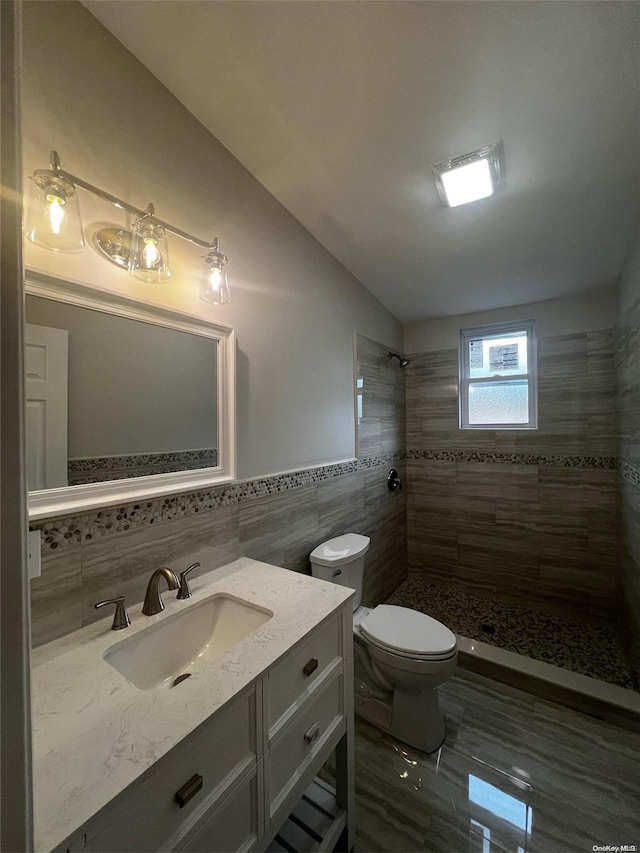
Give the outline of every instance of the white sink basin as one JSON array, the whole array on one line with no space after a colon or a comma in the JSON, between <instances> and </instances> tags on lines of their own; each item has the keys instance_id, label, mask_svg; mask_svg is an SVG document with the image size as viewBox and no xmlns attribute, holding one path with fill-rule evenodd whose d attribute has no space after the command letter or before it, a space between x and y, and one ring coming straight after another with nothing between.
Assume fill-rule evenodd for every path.
<instances>
[{"instance_id":1,"label":"white sink basin","mask_svg":"<svg viewBox=\"0 0 640 853\"><path fill-rule=\"evenodd\" d=\"M273 612L228 594L218 593L144 629L107 650L103 655L103 659L137 687L144 690L162 687L171 688L179 676L193 673L220 656L238 642L264 624L273 616Z\"/></svg>"}]
</instances>

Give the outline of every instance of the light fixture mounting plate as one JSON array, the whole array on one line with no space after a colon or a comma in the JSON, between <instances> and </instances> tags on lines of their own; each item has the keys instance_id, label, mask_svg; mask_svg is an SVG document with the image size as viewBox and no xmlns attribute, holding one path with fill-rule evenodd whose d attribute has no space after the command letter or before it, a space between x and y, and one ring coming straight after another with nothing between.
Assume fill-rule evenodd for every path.
<instances>
[{"instance_id":1,"label":"light fixture mounting plate","mask_svg":"<svg viewBox=\"0 0 640 853\"><path fill-rule=\"evenodd\" d=\"M109 226L102 228L95 232L92 239L93 247L100 255L122 269L128 269L129 263L132 235L131 231L115 226Z\"/></svg>"}]
</instances>

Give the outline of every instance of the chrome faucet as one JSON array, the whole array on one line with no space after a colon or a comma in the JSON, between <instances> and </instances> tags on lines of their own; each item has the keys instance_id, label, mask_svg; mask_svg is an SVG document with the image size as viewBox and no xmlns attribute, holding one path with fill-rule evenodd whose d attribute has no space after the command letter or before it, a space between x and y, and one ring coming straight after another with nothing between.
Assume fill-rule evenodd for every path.
<instances>
[{"instance_id":1,"label":"chrome faucet","mask_svg":"<svg viewBox=\"0 0 640 853\"><path fill-rule=\"evenodd\" d=\"M162 567L154 572L149 581L146 592L142 613L148 616L156 615L164 609L164 604L161 597L159 589L159 583L161 578L166 579L168 590L176 590L180 588L180 584L176 575L172 570L166 567Z\"/></svg>"}]
</instances>

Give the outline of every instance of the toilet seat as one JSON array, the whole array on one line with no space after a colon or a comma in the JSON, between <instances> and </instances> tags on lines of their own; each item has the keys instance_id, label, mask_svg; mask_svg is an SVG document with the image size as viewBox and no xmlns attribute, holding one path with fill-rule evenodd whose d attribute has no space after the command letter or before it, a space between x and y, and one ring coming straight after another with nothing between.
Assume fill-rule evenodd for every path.
<instances>
[{"instance_id":1,"label":"toilet seat","mask_svg":"<svg viewBox=\"0 0 640 853\"><path fill-rule=\"evenodd\" d=\"M457 643L455 635L446 626L429 616L411 609L392 605L379 605L366 615L360 622L359 626L361 634L379 648L401 657L417 660L446 660L457 654Z\"/></svg>"}]
</instances>

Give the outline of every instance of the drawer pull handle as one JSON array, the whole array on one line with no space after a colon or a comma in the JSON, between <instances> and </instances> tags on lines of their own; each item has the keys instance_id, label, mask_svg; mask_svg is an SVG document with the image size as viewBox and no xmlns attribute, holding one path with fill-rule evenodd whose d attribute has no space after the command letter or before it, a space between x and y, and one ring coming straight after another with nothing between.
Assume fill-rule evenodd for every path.
<instances>
[{"instance_id":1,"label":"drawer pull handle","mask_svg":"<svg viewBox=\"0 0 640 853\"><path fill-rule=\"evenodd\" d=\"M203 788L203 778L200 774L195 774L175 793L175 799L181 809Z\"/></svg>"},{"instance_id":2,"label":"drawer pull handle","mask_svg":"<svg viewBox=\"0 0 640 853\"><path fill-rule=\"evenodd\" d=\"M318 737L320 733L320 728L318 724L314 724L305 732L304 737L305 743L310 744L314 742Z\"/></svg>"},{"instance_id":3,"label":"drawer pull handle","mask_svg":"<svg viewBox=\"0 0 640 853\"><path fill-rule=\"evenodd\" d=\"M318 659L312 658L303 668L303 672L306 677L308 677L317 669L318 665Z\"/></svg>"}]
</instances>

